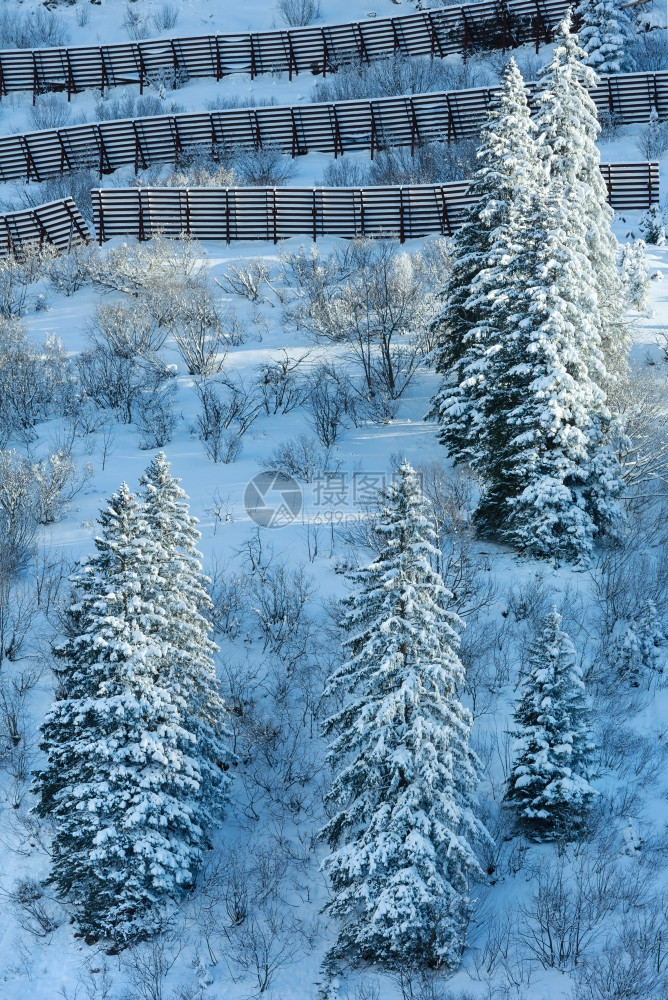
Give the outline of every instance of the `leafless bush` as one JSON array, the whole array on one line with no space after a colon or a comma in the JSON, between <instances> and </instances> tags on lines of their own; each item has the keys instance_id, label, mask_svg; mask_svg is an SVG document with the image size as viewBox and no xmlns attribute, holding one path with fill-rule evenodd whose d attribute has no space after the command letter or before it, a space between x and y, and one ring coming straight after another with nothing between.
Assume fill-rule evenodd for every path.
<instances>
[{"instance_id":1,"label":"leafless bush","mask_svg":"<svg viewBox=\"0 0 668 1000\"><path fill-rule=\"evenodd\" d=\"M210 287L202 281L190 281L172 289L170 297L170 316L166 324L189 373L200 377L220 373L224 367L229 342L218 304Z\"/></svg>"},{"instance_id":2,"label":"leafless bush","mask_svg":"<svg viewBox=\"0 0 668 1000\"><path fill-rule=\"evenodd\" d=\"M157 234L147 243L134 241L103 249L97 248L90 255L90 273L93 284L106 291L118 291L137 296L141 291L156 309L158 302L169 290L186 282L200 280L207 270L202 261L202 252L197 241L183 233L178 239L167 239ZM159 313L155 310L154 315L161 321Z\"/></svg>"},{"instance_id":3,"label":"leafless bush","mask_svg":"<svg viewBox=\"0 0 668 1000\"><path fill-rule=\"evenodd\" d=\"M28 121L31 128L36 131L54 129L58 129L68 124L71 119L71 113L70 106L65 97L55 94L42 94L35 97L35 104L29 109Z\"/></svg>"},{"instance_id":4,"label":"leafless bush","mask_svg":"<svg viewBox=\"0 0 668 1000\"><path fill-rule=\"evenodd\" d=\"M314 592L313 580L306 575L302 567L291 572L283 563L278 563L262 574L254 574L249 581L249 587L252 604L252 610L256 617L260 634L263 642L263 652L269 651L279 657L287 643L299 641L298 633L304 629L311 630L312 624L305 612L307 606L312 600Z\"/></svg>"},{"instance_id":5,"label":"leafless bush","mask_svg":"<svg viewBox=\"0 0 668 1000\"><path fill-rule=\"evenodd\" d=\"M426 57L407 57L401 54L395 54L372 63L359 62L342 68L335 75L319 81L313 92L313 99L317 101L338 101L466 89L490 83L491 75L487 69L475 60L469 60L463 65L461 60L433 59Z\"/></svg>"},{"instance_id":6,"label":"leafless bush","mask_svg":"<svg viewBox=\"0 0 668 1000\"><path fill-rule=\"evenodd\" d=\"M196 387L202 408L196 419L195 428L197 435L204 445L207 455L213 462L232 463L240 454L243 436L258 416L262 405L252 387L247 387L242 381L222 380L215 381L211 380L197 383Z\"/></svg>"},{"instance_id":7,"label":"leafless bush","mask_svg":"<svg viewBox=\"0 0 668 1000\"><path fill-rule=\"evenodd\" d=\"M645 1000L649 997L658 997L664 995L668 984L666 974L658 973L653 967L652 956L650 952L636 946L620 946L619 942L611 943L600 953L587 959L577 971L575 978L574 1000Z\"/></svg>"},{"instance_id":8,"label":"leafless bush","mask_svg":"<svg viewBox=\"0 0 668 1000\"><path fill-rule=\"evenodd\" d=\"M72 500L81 490L92 474L93 468L89 466L79 475L76 464L68 452L56 452L32 465L35 495L35 515L38 523L46 525L61 519L67 511Z\"/></svg>"},{"instance_id":9,"label":"leafless bush","mask_svg":"<svg viewBox=\"0 0 668 1000\"><path fill-rule=\"evenodd\" d=\"M139 356L128 358L118 356L104 346L99 344L79 355L77 365L81 387L84 394L92 399L100 406L112 409L123 423L132 423L140 407L140 402L143 397L153 395L162 387L169 374L166 368L160 368L152 361L147 361Z\"/></svg>"},{"instance_id":10,"label":"leafless bush","mask_svg":"<svg viewBox=\"0 0 668 1000\"><path fill-rule=\"evenodd\" d=\"M278 0L277 7L278 12L282 20L287 26L294 27L307 26L320 17L320 4L319 0Z\"/></svg>"},{"instance_id":11,"label":"leafless bush","mask_svg":"<svg viewBox=\"0 0 668 1000\"><path fill-rule=\"evenodd\" d=\"M273 451L268 461L268 466L307 482L311 482L320 472L327 470L328 456L321 448L315 438L302 434L296 438L281 444Z\"/></svg>"},{"instance_id":12,"label":"leafless bush","mask_svg":"<svg viewBox=\"0 0 668 1000\"><path fill-rule=\"evenodd\" d=\"M170 30L177 24L179 13L179 9L177 5L173 3L167 2L160 5L157 11L154 12L151 19L154 27L157 33Z\"/></svg>"},{"instance_id":13,"label":"leafless bush","mask_svg":"<svg viewBox=\"0 0 668 1000\"><path fill-rule=\"evenodd\" d=\"M35 242L22 244L20 254L10 252L0 258L0 316L8 318L21 316L27 309L29 288L42 277L56 253L55 248L47 243L42 246Z\"/></svg>"},{"instance_id":14,"label":"leafless bush","mask_svg":"<svg viewBox=\"0 0 668 1000\"><path fill-rule=\"evenodd\" d=\"M254 302L260 301L260 292L263 286L269 283L271 269L268 263L261 258L250 258L241 265L229 265L221 283L222 287Z\"/></svg>"},{"instance_id":15,"label":"leafless bush","mask_svg":"<svg viewBox=\"0 0 668 1000\"><path fill-rule=\"evenodd\" d=\"M413 151L409 147L395 146L388 140L387 148L381 148L362 171L360 164L350 165L345 157L327 164L323 173L322 185L335 187L361 185L427 184L461 179L471 176L476 166L477 141L473 139L464 139L457 142L432 141L418 145Z\"/></svg>"},{"instance_id":16,"label":"leafless bush","mask_svg":"<svg viewBox=\"0 0 668 1000\"><path fill-rule=\"evenodd\" d=\"M638 32L631 47L631 53L637 73L661 71L668 68L668 41L664 28L655 27L650 30L643 30Z\"/></svg>"},{"instance_id":17,"label":"leafless bush","mask_svg":"<svg viewBox=\"0 0 668 1000\"><path fill-rule=\"evenodd\" d=\"M0 49L29 49L45 47L59 47L67 44L69 36L65 21L58 15L41 7L37 7L29 12L19 12L14 9L4 9L0 15Z\"/></svg>"},{"instance_id":18,"label":"leafless bush","mask_svg":"<svg viewBox=\"0 0 668 1000\"><path fill-rule=\"evenodd\" d=\"M619 888L620 872L610 859L593 864L585 857L574 864L572 874L567 874L563 859L558 859L538 875L536 889L530 902L520 905L520 912L523 919L517 931L519 940L543 967L570 970L578 966L602 931L602 923L605 917L614 911L619 901Z\"/></svg>"},{"instance_id":19,"label":"leafless bush","mask_svg":"<svg viewBox=\"0 0 668 1000\"><path fill-rule=\"evenodd\" d=\"M311 423L321 444L328 449L335 444L341 430L345 425L345 418L351 407L350 389L347 380L340 377L330 365L319 365L314 368L309 377L306 403L311 415Z\"/></svg>"},{"instance_id":20,"label":"leafless bush","mask_svg":"<svg viewBox=\"0 0 668 1000\"><path fill-rule=\"evenodd\" d=\"M19 457L15 451L0 451L0 573L10 575L17 572L27 564L32 555L37 529L37 519L35 506L34 485L30 463Z\"/></svg>"},{"instance_id":21,"label":"leafless bush","mask_svg":"<svg viewBox=\"0 0 668 1000\"><path fill-rule=\"evenodd\" d=\"M668 122L663 122L659 120L657 112L653 109L648 123L639 134L636 140L636 146L644 159L649 161L659 159L668 147Z\"/></svg>"},{"instance_id":22,"label":"leafless bush","mask_svg":"<svg viewBox=\"0 0 668 1000\"><path fill-rule=\"evenodd\" d=\"M303 373L303 369L310 354L309 350L298 355L291 355L284 349L279 357L262 365L258 370L257 385L262 396L265 412L269 415L280 413L288 413L303 403L308 392L308 383Z\"/></svg>"},{"instance_id":23,"label":"leafless bush","mask_svg":"<svg viewBox=\"0 0 668 1000\"><path fill-rule=\"evenodd\" d=\"M239 179L240 185L263 187L275 187L283 185L295 175L296 166L292 158L282 152L280 146L267 143L256 149L246 149L238 152L234 165L234 170Z\"/></svg>"},{"instance_id":24,"label":"leafless bush","mask_svg":"<svg viewBox=\"0 0 668 1000\"><path fill-rule=\"evenodd\" d=\"M132 301L126 302L121 301L97 306L94 316L88 327L89 338L96 345L103 344L117 357L131 359L138 356L149 362L155 362L161 367L156 356L163 346L167 336L167 330L159 327L155 319L146 308L142 301Z\"/></svg>"},{"instance_id":25,"label":"leafless bush","mask_svg":"<svg viewBox=\"0 0 668 1000\"><path fill-rule=\"evenodd\" d=\"M149 36L151 32L149 18L142 12L141 7L138 11L132 3L126 3L122 24L131 40L135 41L140 40Z\"/></svg>"},{"instance_id":26,"label":"leafless bush","mask_svg":"<svg viewBox=\"0 0 668 1000\"><path fill-rule=\"evenodd\" d=\"M140 441L140 449L151 449L162 448L171 441L172 435L177 422L177 418L172 407L176 391L174 385L169 385L150 394L140 395L137 401L135 417L135 422L141 436Z\"/></svg>"},{"instance_id":27,"label":"leafless bush","mask_svg":"<svg viewBox=\"0 0 668 1000\"><path fill-rule=\"evenodd\" d=\"M106 95L99 99L95 106L95 121L123 120L162 115L175 112L176 108L166 105L160 98L150 94L139 95L125 94L120 97Z\"/></svg>"},{"instance_id":28,"label":"leafless bush","mask_svg":"<svg viewBox=\"0 0 668 1000\"><path fill-rule=\"evenodd\" d=\"M125 971L133 990L132 996L138 1000L167 1000L167 991L166 980L180 953L183 946L174 935L163 934L149 941L141 943L127 952L124 963Z\"/></svg>"},{"instance_id":29,"label":"leafless bush","mask_svg":"<svg viewBox=\"0 0 668 1000\"><path fill-rule=\"evenodd\" d=\"M59 907L45 895L41 885L33 879L24 879L16 882L10 892L4 893L12 909L20 927L37 937L46 937L55 931L63 919Z\"/></svg>"},{"instance_id":30,"label":"leafless bush","mask_svg":"<svg viewBox=\"0 0 668 1000\"><path fill-rule=\"evenodd\" d=\"M72 374L61 344L55 337L51 337L41 346L27 340L25 328L19 321L0 319L0 408L2 415L0 426L0 447L5 446L14 437L26 443L32 442L36 436L34 428L38 421L66 410L68 393L71 388Z\"/></svg>"},{"instance_id":31,"label":"leafless bush","mask_svg":"<svg viewBox=\"0 0 668 1000\"><path fill-rule=\"evenodd\" d=\"M209 589L213 608L210 616L215 633L226 636L233 639L239 636L245 620L248 607L248 582L246 577L226 564L215 562L209 573L211 581Z\"/></svg>"},{"instance_id":32,"label":"leafless bush","mask_svg":"<svg viewBox=\"0 0 668 1000\"><path fill-rule=\"evenodd\" d=\"M97 170L98 156L92 148L89 153L82 153L72 170L51 177L39 183L31 182L23 182L12 187L13 196L6 204L8 210L31 208L48 202L61 200L72 197L86 222L92 223L94 216L90 191L99 184Z\"/></svg>"},{"instance_id":33,"label":"leafless bush","mask_svg":"<svg viewBox=\"0 0 668 1000\"><path fill-rule=\"evenodd\" d=\"M89 279L89 272L88 259L92 250L89 245L74 245L68 253L59 254L49 263L48 274L50 283L54 290L69 297L86 284Z\"/></svg>"}]
</instances>

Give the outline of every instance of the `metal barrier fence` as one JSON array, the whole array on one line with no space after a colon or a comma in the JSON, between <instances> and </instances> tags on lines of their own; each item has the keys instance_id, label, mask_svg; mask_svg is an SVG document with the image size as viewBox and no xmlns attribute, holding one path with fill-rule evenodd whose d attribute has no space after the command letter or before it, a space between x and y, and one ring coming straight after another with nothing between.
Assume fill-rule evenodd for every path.
<instances>
[{"instance_id":1,"label":"metal barrier fence","mask_svg":"<svg viewBox=\"0 0 668 1000\"><path fill-rule=\"evenodd\" d=\"M21 244L28 242L51 243L60 250L67 251L73 246L86 243L92 240L91 232L71 197L66 199L6 214L0 216L0 256L4 256L11 251L20 252Z\"/></svg>"},{"instance_id":2,"label":"metal barrier fence","mask_svg":"<svg viewBox=\"0 0 668 1000\"><path fill-rule=\"evenodd\" d=\"M0 180L5 181L22 178L38 181L78 167L91 167L103 174L132 163L136 170L157 162L173 162L180 153L202 145L213 152L222 144L250 148L273 144L294 157L312 150L333 153L335 157L352 150L370 150L372 155L386 145L414 147L429 140L451 141L478 134L499 88L481 88L462 91L288 107L268 107L183 114L88 124L0 138ZM661 118L668 118L668 71L640 74L628 74L603 78L599 86L590 91L600 113L605 112L624 123L647 121L653 108ZM532 101L537 85L530 82L527 86Z\"/></svg>"},{"instance_id":3,"label":"metal barrier fence","mask_svg":"<svg viewBox=\"0 0 668 1000\"><path fill-rule=\"evenodd\" d=\"M475 202L467 180L448 184L359 188L163 188L97 189L92 191L96 232L100 243L115 236L132 235L143 241L160 232L173 237L185 232L199 239L224 241L249 240L276 241L294 236L317 237L396 234L401 241L434 233L449 235L461 226L467 207ZM643 209L659 200L659 172L658 163L601 164L610 203L615 209Z\"/></svg>"},{"instance_id":4,"label":"metal barrier fence","mask_svg":"<svg viewBox=\"0 0 668 1000\"><path fill-rule=\"evenodd\" d=\"M0 51L0 97L14 91L32 91L33 96L46 91L63 91L68 95L87 89L136 83L141 89L153 80L207 78L239 73L259 74L285 71L291 76L300 72L327 73L346 63L384 58L393 53L440 56L479 49L510 48L531 41L537 46L550 40L553 27L564 17L570 5L569 0L485 0L478 2L388 18L372 19L351 23L248 33L209 35L188 38L143 40L112 45Z\"/></svg>"}]
</instances>

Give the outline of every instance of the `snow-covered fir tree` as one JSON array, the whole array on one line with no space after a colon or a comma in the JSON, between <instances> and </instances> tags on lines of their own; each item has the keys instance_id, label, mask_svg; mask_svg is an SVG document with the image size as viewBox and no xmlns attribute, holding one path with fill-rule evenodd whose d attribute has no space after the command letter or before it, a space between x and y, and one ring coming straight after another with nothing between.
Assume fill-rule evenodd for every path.
<instances>
[{"instance_id":1,"label":"snow-covered fir tree","mask_svg":"<svg viewBox=\"0 0 668 1000\"><path fill-rule=\"evenodd\" d=\"M615 500L622 486L618 464L609 443L610 417L599 382L603 382L595 284L589 261L571 242L569 208L554 185L534 197L531 218L518 220L498 267L497 286L503 290L503 307L494 350L488 354L486 373L487 388L482 407L479 465L485 486L475 517L482 533L498 535L525 552L538 557L577 560L589 553L595 535L616 530L621 516Z\"/></svg>"},{"instance_id":2,"label":"snow-covered fir tree","mask_svg":"<svg viewBox=\"0 0 668 1000\"><path fill-rule=\"evenodd\" d=\"M632 72L635 66L631 48L635 33L633 22L621 0L582 0L577 9L581 22L579 37L582 47L587 55L587 62L598 74L614 74Z\"/></svg>"},{"instance_id":3,"label":"snow-covered fir tree","mask_svg":"<svg viewBox=\"0 0 668 1000\"><path fill-rule=\"evenodd\" d=\"M196 735L184 728L178 702L170 689L172 652L163 635L166 610L161 605L163 555L135 498L124 483L101 514L95 556L80 564L73 576L73 600L67 612L66 638L57 649L57 700L42 726L42 749L47 757L45 767L35 775L36 813L52 818L55 828L49 881L72 907L81 929L90 939L109 938L122 945L150 936L163 928L176 902L195 879L205 835L201 825L201 776L196 749Z\"/></svg>"},{"instance_id":4,"label":"snow-covered fir tree","mask_svg":"<svg viewBox=\"0 0 668 1000\"><path fill-rule=\"evenodd\" d=\"M225 773L229 765L230 755L223 726L224 706L219 693L213 658L218 648L210 638L211 626L206 614L213 608L206 587L208 580L202 573L201 556L196 547L200 537L196 519L189 514L188 497L170 471L170 465L162 451L152 461L141 480L140 496L143 501L143 514L157 548L158 576L148 581L149 591L154 579L157 588L154 597L164 616L159 628L169 675L163 678L179 708L183 726L197 737L195 752L203 779L202 798L213 811L208 821L219 815L227 796L228 780Z\"/></svg>"},{"instance_id":5,"label":"snow-covered fir tree","mask_svg":"<svg viewBox=\"0 0 668 1000\"><path fill-rule=\"evenodd\" d=\"M490 253L500 245L511 215L521 214L530 192L545 185L545 174L536 152L534 140L535 127L531 119L523 79L512 58L503 75L498 103L488 113L477 155L480 164L469 189L479 198L456 236L452 267L444 294L444 307L433 323L438 345L435 354L435 366L441 377L441 385L433 400L431 413L440 425L439 437L456 461L475 462L480 422L478 403L484 395L484 373L487 348L494 335L489 309L480 309L480 297L490 296L493 301L495 289L483 287L483 281L472 291L472 284L481 271L498 262Z\"/></svg>"},{"instance_id":6,"label":"snow-covered fir tree","mask_svg":"<svg viewBox=\"0 0 668 1000\"><path fill-rule=\"evenodd\" d=\"M635 687L650 684L652 679L663 672L664 664L663 648L666 642L663 626L655 604L651 599L645 599L635 620L625 625L615 637L612 646L612 655L615 671L621 679Z\"/></svg>"},{"instance_id":7,"label":"snow-covered fir tree","mask_svg":"<svg viewBox=\"0 0 668 1000\"><path fill-rule=\"evenodd\" d=\"M666 219L664 211L657 205L653 205L641 215L639 222L639 229L645 242L652 245L663 246L666 242Z\"/></svg>"},{"instance_id":8,"label":"snow-covered fir tree","mask_svg":"<svg viewBox=\"0 0 668 1000\"><path fill-rule=\"evenodd\" d=\"M561 628L562 618L554 607L547 616L543 630L530 647L527 672L522 681L522 694L514 714L515 730L518 744L504 799L514 811L517 828L533 841L571 840L586 826L587 814L596 793L589 780L592 776L594 745L591 736L587 698L574 647L569 637Z\"/></svg>"},{"instance_id":9,"label":"snow-covered fir tree","mask_svg":"<svg viewBox=\"0 0 668 1000\"><path fill-rule=\"evenodd\" d=\"M330 961L372 962L391 969L453 968L458 964L465 937L468 915L468 875L479 870L471 844L488 835L472 811L480 764L468 745L472 719L457 697L457 687L463 684L463 668L457 655L459 618L446 608L451 596L432 566L434 533L416 473L405 462L399 470L398 481L383 494L381 526L384 542L378 557L366 568L350 576L356 589L345 602L346 660L329 678L328 692L343 701L343 707L325 723L334 778L327 799L333 814L323 833L332 849L323 864L334 893L326 908L338 921L338 940L330 954Z\"/></svg>"},{"instance_id":10,"label":"snow-covered fir tree","mask_svg":"<svg viewBox=\"0 0 668 1000\"><path fill-rule=\"evenodd\" d=\"M568 212L567 231L574 249L579 248L590 260L598 302L600 342L605 362L602 376L612 377L627 373L630 345L630 332L624 320L624 301L623 288L616 264L618 248L611 226L613 211L607 201L607 190L600 168L600 155L596 142L600 129L595 105L586 88L597 83L596 73L586 64L586 55L570 30L570 18L566 17L557 30L557 42L552 61L539 72L539 87L536 97L538 112L536 119L539 135L538 143L554 185L558 190Z\"/></svg>"},{"instance_id":11,"label":"snow-covered fir tree","mask_svg":"<svg viewBox=\"0 0 668 1000\"><path fill-rule=\"evenodd\" d=\"M642 240L636 240L632 243L625 243L622 247L620 258L620 268L627 301L630 307L640 312L646 312L649 304L649 281L646 260L646 243Z\"/></svg>"}]
</instances>

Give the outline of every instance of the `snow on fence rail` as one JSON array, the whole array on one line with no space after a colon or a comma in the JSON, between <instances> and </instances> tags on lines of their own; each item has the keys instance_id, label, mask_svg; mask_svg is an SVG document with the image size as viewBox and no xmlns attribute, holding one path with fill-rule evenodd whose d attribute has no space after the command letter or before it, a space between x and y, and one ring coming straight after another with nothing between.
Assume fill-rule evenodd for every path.
<instances>
[{"instance_id":1,"label":"snow on fence rail","mask_svg":"<svg viewBox=\"0 0 668 1000\"><path fill-rule=\"evenodd\" d=\"M0 180L5 181L21 178L38 181L81 166L96 168L100 175L132 163L136 170L157 162L173 162L181 151L198 146L214 148L222 143L241 148L274 144L293 157L314 150L341 155L347 151L370 150L372 155L386 145L414 147L428 140L450 141L478 134L488 109L498 95L498 88L483 88L461 91L288 107L264 107L162 116L88 124L0 138ZM625 123L647 121L653 108L661 118L668 118L668 71L639 74L627 74L603 78L599 86L589 90L600 112L607 112ZM538 85L529 82L530 100Z\"/></svg>"},{"instance_id":2,"label":"snow on fence rail","mask_svg":"<svg viewBox=\"0 0 668 1000\"><path fill-rule=\"evenodd\" d=\"M33 96L46 91L63 91L69 96L81 90L129 84L145 85L168 74L182 81L241 73L255 75L279 71L292 75L301 72L326 73L349 61L382 59L393 53L442 56L479 49L510 48L531 41L537 46L551 39L552 30L568 10L570 0L484 0L480 2L398 16L351 23L249 33L210 35L186 38L145 40L112 45L0 51L0 96L16 91L32 91Z\"/></svg>"},{"instance_id":3,"label":"snow on fence rail","mask_svg":"<svg viewBox=\"0 0 668 1000\"><path fill-rule=\"evenodd\" d=\"M4 256L11 251L20 252L21 244L28 242L51 243L60 250L67 251L73 246L92 241L92 234L71 197L66 199L6 214L0 216L0 256Z\"/></svg>"},{"instance_id":4,"label":"snow on fence rail","mask_svg":"<svg viewBox=\"0 0 668 1000\"><path fill-rule=\"evenodd\" d=\"M199 239L230 242L234 240L276 241L294 236L317 237L394 234L402 241L435 233L450 235L461 226L467 207L477 200L469 192L469 182L465 180L441 185L385 186L362 188L164 188L94 189L92 193L96 231L100 243L115 236L132 235L143 241L160 232L173 237L185 232ZM643 209L659 200L659 172L658 163L601 164L611 206L617 209Z\"/></svg>"}]
</instances>

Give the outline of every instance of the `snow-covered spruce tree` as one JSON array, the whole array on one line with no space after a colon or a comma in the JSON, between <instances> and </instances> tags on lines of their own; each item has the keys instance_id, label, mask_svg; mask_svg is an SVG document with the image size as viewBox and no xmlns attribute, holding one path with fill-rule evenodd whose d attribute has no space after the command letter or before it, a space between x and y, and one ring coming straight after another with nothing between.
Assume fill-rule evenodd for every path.
<instances>
[{"instance_id":1,"label":"snow-covered spruce tree","mask_svg":"<svg viewBox=\"0 0 668 1000\"><path fill-rule=\"evenodd\" d=\"M345 646L350 657L329 677L328 691L344 699L344 705L325 725L334 777L327 799L333 814L323 833L332 851L323 863L334 894L325 909L338 920L338 938L328 961L371 962L389 969L455 968L459 961L468 919L468 874L480 870L470 843L488 835L472 811L480 764L468 745L472 718L457 698L457 686L463 684L463 669L457 655L459 618L446 608L451 596L431 566L434 534L416 474L406 462L400 468L397 483L385 491L381 525L385 546L370 566L350 576L356 589L345 601Z\"/></svg>"},{"instance_id":2,"label":"snow-covered spruce tree","mask_svg":"<svg viewBox=\"0 0 668 1000\"><path fill-rule=\"evenodd\" d=\"M649 304L649 280L647 272L646 253L646 243L642 240L635 240L632 244L626 243L622 246L620 268L627 301L630 307L640 312L646 312Z\"/></svg>"},{"instance_id":3,"label":"snow-covered spruce tree","mask_svg":"<svg viewBox=\"0 0 668 1000\"><path fill-rule=\"evenodd\" d=\"M590 783L594 746L590 735L589 712L585 690L572 641L561 628L562 618L554 607L547 617L543 631L531 645L527 673L522 682L522 694L514 715L518 747L506 789L505 801L514 811L517 828L533 841L571 840L586 826L588 809L597 793Z\"/></svg>"},{"instance_id":4,"label":"snow-covered spruce tree","mask_svg":"<svg viewBox=\"0 0 668 1000\"><path fill-rule=\"evenodd\" d=\"M510 250L499 266L498 284L503 286L503 307L495 347L487 359L487 387L482 406L479 465L485 486L474 518L483 534L498 535L531 556L575 560L588 556L595 535L616 530L621 516L615 499L621 488L620 470L608 441L611 420L599 382L603 382L595 284L588 258L571 245L569 210L555 185L533 196L533 214L519 221L508 243Z\"/></svg>"},{"instance_id":5,"label":"snow-covered spruce tree","mask_svg":"<svg viewBox=\"0 0 668 1000\"><path fill-rule=\"evenodd\" d=\"M204 836L200 823L201 774L194 751L195 736L183 727L179 707L170 690L170 650L162 635L164 611L159 605L161 553L136 501L124 483L100 516L101 533L95 542L97 552L89 561L81 563L72 578L74 599L67 612L66 638L56 650L58 698L42 726L42 747L48 762L35 776L36 813L52 819L55 827L50 882L72 907L82 931L91 939L110 938L120 946L149 936L163 927L182 892L194 882Z\"/></svg>"},{"instance_id":6,"label":"snow-covered spruce tree","mask_svg":"<svg viewBox=\"0 0 668 1000\"><path fill-rule=\"evenodd\" d=\"M639 229L646 243L653 245L662 246L666 244L666 215L659 205L653 205L641 215L639 222Z\"/></svg>"},{"instance_id":7,"label":"snow-covered spruce tree","mask_svg":"<svg viewBox=\"0 0 668 1000\"><path fill-rule=\"evenodd\" d=\"M178 706L184 728L196 736L197 742L194 751L203 780L201 801L211 810L211 815L202 816L202 822L208 823L220 814L226 799L229 781L225 773L229 765L230 755L223 723L224 705L219 693L213 658L218 648L210 638L211 626L206 616L212 607L206 587L208 580L202 573L201 556L196 547L200 537L196 519L189 514L188 497L170 471L171 466L162 451L152 461L141 480L140 497L143 501L143 515L157 548L154 565L157 575L147 581L147 594L153 597L163 616L160 626L160 636L164 645L166 674L163 679Z\"/></svg>"},{"instance_id":8,"label":"snow-covered spruce tree","mask_svg":"<svg viewBox=\"0 0 668 1000\"><path fill-rule=\"evenodd\" d=\"M465 223L456 235L452 269L443 296L445 305L433 324L438 345L435 354L435 366L441 377L441 385L432 402L431 416L436 418L440 426L440 440L457 462L475 460L480 418L477 405L484 394L484 372L486 348L491 337L489 309L481 308L481 296L494 294L494 288L484 290L479 286L472 296L471 285L477 275L495 261L489 257L492 248L501 244L511 213L520 213L529 193L545 184L545 174L534 147L535 127L530 116L523 80L515 62L511 59L503 76L498 103L490 110L482 132L478 158L480 165L473 178L471 190L479 199L469 210Z\"/></svg>"},{"instance_id":9,"label":"snow-covered spruce tree","mask_svg":"<svg viewBox=\"0 0 668 1000\"><path fill-rule=\"evenodd\" d=\"M650 684L652 679L663 672L662 648L665 644L666 638L655 604L651 599L645 599L635 621L630 623L614 638L612 646L612 656L615 670L619 678L635 687L645 683Z\"/></svg>"},{"instance_id":10,"label":"snow-covered spruce tree","mask_svg":"<svg viewBox=\"0 0 668 1000\"><path fill-rule=\"evenodd\" d=\"M558 188L568 212L567 232L574 248L581 247L588 257L592 268L598 301L600 343L606 363L601 374L610 377L627 373L630 344L630 332L624 320L624 301L623 288L616 264L618 248L611 226L613 211L607 201L607 189L600 170L600 155L595 142L600 130L595 106L585 87L596 85L597 76L586 63L585 52L577 45L577 37L570 32L570 18L566 17L557 30L557 43L551 63L539 72L538 111L536 122L539 133L538 143L554 185Z\"/></svg>"},{"instance_id":11,"label":"snow-covered spruce tree","mask_svg":"<svg viewBox=\"0 0 668 1000\"><path fill-rule=\"evenodd\" d=\"M630 47L636 33L632 21L620 0L582 0L577 10L581 23L579 34L581 45L587 55L587 62L598 74L614 74L632 72L635 66Z\"/></svg>"}]
</instances>

